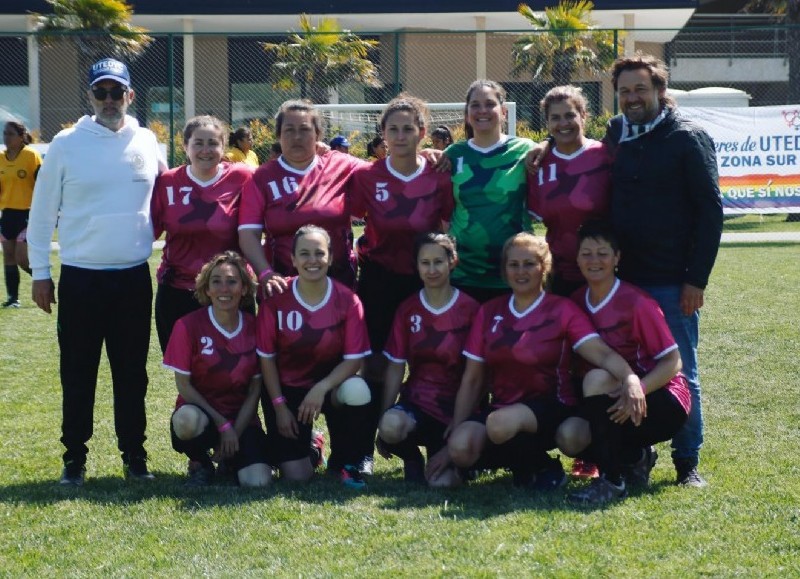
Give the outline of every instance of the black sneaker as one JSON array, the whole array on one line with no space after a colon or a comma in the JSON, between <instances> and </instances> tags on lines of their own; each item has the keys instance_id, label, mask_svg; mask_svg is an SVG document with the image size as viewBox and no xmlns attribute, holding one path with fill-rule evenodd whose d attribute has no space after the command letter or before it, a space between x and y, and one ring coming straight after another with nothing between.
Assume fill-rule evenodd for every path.
<instances>
[{"instance_id":1,"label":"black sneaker","mask_svg":"<svg viewBox=\"0 0 800 579\"><path fill-rule=\"evenodd\" d=\"M68 461L65 465L62 471L61 477L58 483L63 486L74 486L79 487L84 484L85 474L86 470L84 465L75 461Z\"/></svg>"},{"instance_id":2,"label":"black sneaker","mask_svg":"<svg viewBox=\"0 0 800 579\"><path fill-rule=\"evenodd\" d=\"M623 473L626 483L632 486L645 488L650 486L650 474L657 461L658 455L656 451L651 445L643 449L643 454L639 461L630 465L623 465Z\"/></svg>"},{"instance_id":3,"label":"black sneaker","mask_svg":"<svg viewBox=\"0 0 800 579\"><path fill-rule=\"evenodd\" d=\"M22 306L21 305L17 298L9 298L5 303L4 301L0 307L5 308L19 308Z\"/></svg>"},{"instance_id":4,"label":"black sneaker","mask_svg":"<svg viewBox=\"0 0 800 579\"><path fill-rule=\"evenodd\" d=\"M198 462L190 461L188 469L188 478L184 486L195 488L210 486L213 482L215 475L215 469L213 463L206 464Z\"/></svg>"},{"instance_id":5,"label":"black sneaker","mask_svg":"<svg viewBox=\"0 0 800 579\"><path fill-rule=\"evenodd\" d=\"M132 479L144 481L148 480L152 480L156 477L148 470L146 463L146 458L142 457L130 457L127 461L123 463L123 474L126 479Z\"/></svg>"},{"instance_id":6,"label":"black sneaker","mask_svg":"<svg viewBox=\"0 0 800 579\"><path fill-rule=\"evenodd\" d=\"M532 488L538 491L552 491L562 487L567 483L567 477L559 458L551 458L549 464L544 468L536 473Z\"/></svg>"},{"instance_id":7,"label":"black sneaker","mask_svg":"<svg viewBox=\"0 0 800 579\"><path fill-rule=\"evenodd\" d=\"M677 472L676 482L680 486L698 488L703 488L709 485L699 474L696 466L683 471L679 470Z\"/></svg>"},{"instance_id":8,"label":"black sneaker","mask_svg":"<svg viewBox=\"0 0 800 579\"><path fill-rule=\"evenodd\" d=\"M590 506L600 506L615 500L619 500L624 499L627 495L626 487L624 480L617 485L609 481L603 475L593 480L587 487L572 493L568 497L569 502Z\"/></svg>"},{"instance_id":9,"label":"black sneaker","mask_svg":"<svg viewBox=\"0 0 800 579\"><path fill-rule=\"evenodd\" d=\"M357 466L359 473L363 476L370 476L374 474L374 458L371 456L364 456L360 461Z\"/></svg>"}]
</instances>

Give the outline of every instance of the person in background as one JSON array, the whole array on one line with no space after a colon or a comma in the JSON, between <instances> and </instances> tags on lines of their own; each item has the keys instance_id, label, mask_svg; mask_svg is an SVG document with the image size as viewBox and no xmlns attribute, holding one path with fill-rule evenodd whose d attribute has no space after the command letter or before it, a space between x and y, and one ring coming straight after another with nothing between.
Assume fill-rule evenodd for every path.
<instances>
[{"instance_id":1,"label":"person in background","mask_svg":"<svg viewBox=\"0 0 800 579\"><path fill-rule=\"evenodd\" d=\"M380 134L371 139L367 146L367 153L370 159L379 161L385 159L388 153L388 149L385 140Z\"/></svg>"},{"instance_id":2,"label":"person in background","mask_svg":"<svg viewBox=\"0 0 800 579\"><path fill-rule=\"evenodd\" d=\"M435 128L430 134L432 145L434 149L443 151L454 142L450 129L447 126L441 125Z\"/></svg>"},{"instance_id":3,"label":"person in background","mask_svg":"<svg viewBox=\"0 0 800 579\"><path fill-rule=\"evenodd\" d=\"M329 146L332 150L341 152L349 155L349 150L351 145L347 138L342 135L338 135L330 140Z\"/></svg>"},{"instance_id":4,"label":"person in background","mask_svg":"<svg viewBox=\"0 0 800 579\"><path fill-rule=\"evenodd\" d=\"M224 157L226 161L244 163L254 168L258 167L260 163L255 151L252 150L253 140L251 130L245 127L240 127L235 131L230 133L228 140L229 148Z\"/></svg>"},{"instance_id":5,"label":"person in background","mask_svg":"<svg viewBox=\"0 0 800 579\"><path fill-rule=\"evenodd\" d=\"M267 463L267 440L257 414L262 382L256 347L256 322L252 314L242 311L242 307L252 309L257 285L250 276L243 258L233 251L227 251L214 257L200 269L196 284L196 300L204 307L177 320L164 356L164 367L174 371L178 397L170 422L172 446L178 452L186 454L190 461L187 486L199 487L211 484L215 474L214 462L225 462L230 470L237 473L237 482L244 487L260 487L268 485L271 480L271 469Z\"/></svg>"},{"instance_id":6,"label":"person in background","mask_svg":"<svg viewBox=\"0 0 800 579\"><path fill-rule=\"evenodd\" d=\"M205 115L189 119L183 131L184 147L189 163L166 171L157 179L151 203L151 218L156 239L166 232L165 243L157 275L158 282L155 303L155 323L162 354L166 349L175 321L202 306L196 299L195 281L200 269L211 257L227 250L238 251L238 221L242 190L252 176L253 169L246 164L223 161L223 151L226 129L224 123L216 117Z\"/></svg>"},{"instance_id":7,"label":"person in background","mask_svg":"<svg viewBox=\"0 0 800 579\"><path fill-rule=\"evenodd\" d=\"M269 157L268 160L270 161L278 159L282 153L282 148L280 142L274 142L270 147Z\"/></svg>"},{"instance_id":8,"label":"person in background","mask_svg":"<svg viewBox=\"0 0 800 579\"><path fill-rule=\"evenodd\" d=\"M93 413L98 370L104 343L110 367L113 387L115 431L126 477L144 481L153 478L146 465L145 439L146 421L145 402L148 380L146 368L149 348L153 294L148 259L152 252L153 238L150 217L151 196L157 175L167 169L155 135L126 113L135 96L126 64L108 57L93 64L89 71L88 101L95 115L82 117L73 127L61 131L52 141L36 182L27 236L33 277L32 296L38 307L49 314L55 301L55 286L50 273L50 244L57 223L62 267L58 289L59 304L57 325L63 402L62 443L65 447L60 485L83 485L88 446L93 430Z\"/></svg>"},{"instance_id":9,"label":"person in background","mask_svg":"<svg viewBox=\"0 0 800 579\"><path fill-rule=\"evenodd\" d=\"M38 152L29 146L32 142L32 137L23 124L15 121L5 122L3 133L3 141L6 148L0 160L0 240L2 244L4 269L7 298L0 307L5 308L20 308L19 296L20 268L30 274L26 237L29 214L35 182L42 160Z\"/></svg>"}]
</instances>

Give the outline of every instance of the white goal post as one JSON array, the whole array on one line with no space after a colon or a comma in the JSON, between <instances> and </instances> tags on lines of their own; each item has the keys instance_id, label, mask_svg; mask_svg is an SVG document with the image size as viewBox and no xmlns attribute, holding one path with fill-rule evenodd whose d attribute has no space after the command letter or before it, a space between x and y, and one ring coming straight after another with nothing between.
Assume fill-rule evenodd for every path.
<instances>
[{"instance_id":1,"label":"white goal post","mask_svg":"<svg viewBox=\"0 0 800 579\"><path fill-rule=\"evenodd\" d=\"M386 108L386 103L381 104L319 104L314 106L321 112L329 130L334 127L346 133L356 131L369 134L375 134L377 125L382 111ZM462 101L454 103L426 103L431 115L428 127L429 132L438 125L455 126L463 125L464 109L465 105ZM504 103L507 109L507 135L516 136L517 113L516 102L511 101Z\"/></svg>"}]
</instances>

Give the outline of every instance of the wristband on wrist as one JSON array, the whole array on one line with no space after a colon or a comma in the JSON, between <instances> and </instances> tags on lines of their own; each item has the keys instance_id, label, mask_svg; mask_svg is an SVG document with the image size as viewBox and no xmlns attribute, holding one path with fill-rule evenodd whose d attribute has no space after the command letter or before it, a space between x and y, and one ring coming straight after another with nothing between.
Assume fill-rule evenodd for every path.
<instances>
[{"instance_id":1,"label":"wristband on wrist","mask_svg":"<svg viewBox=\"0 0 800 579\"><path fill-rule=\"evenodd\" d=\"M268 267L262 271L258 276L258 281L261 282L266 278L274 274L276 272L270 267Z\"/></svg>"},{"instance_id":2,"label":"wristband on wrist","mask_svg":"<svg viewBox=\"0 0 800 579\"><path fill-rule=\"evenodd\" d=\"M286 398L282 395L272 399L272 403L273 407L276 407L282 404L286 404Z\"/></svg>"},{"instance_id":3,"label":"wristband on wrist","mask_svg":"<svg viewBox=\"0 0 800 579\"><path fill-rule=\"evenodd\" d=\"M223 433L233 428L233 425L231 421L227 421L222 425L218 427L218 431L219 433Z\"/></svg>"}]
</instances>

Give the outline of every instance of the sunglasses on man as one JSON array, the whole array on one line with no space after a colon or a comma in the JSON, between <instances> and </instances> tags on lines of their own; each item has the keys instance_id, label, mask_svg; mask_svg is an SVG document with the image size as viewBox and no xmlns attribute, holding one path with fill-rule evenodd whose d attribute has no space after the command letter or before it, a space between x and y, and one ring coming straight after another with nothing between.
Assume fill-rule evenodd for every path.
<instances>
[{"instance_id":1,"label":"sunglasses on man","mask_svg":"<svg viewBox=\"0 0 800 579\"><path fill-rule=\"evenodd\" d=\"M104 101L109 94L114 101L121 100L128 91L127 87L121 86L116 86L110 89L107 89L103 87L92 87L91 90L95 99L99 101Z\"/></svg>"}]
</instances>

